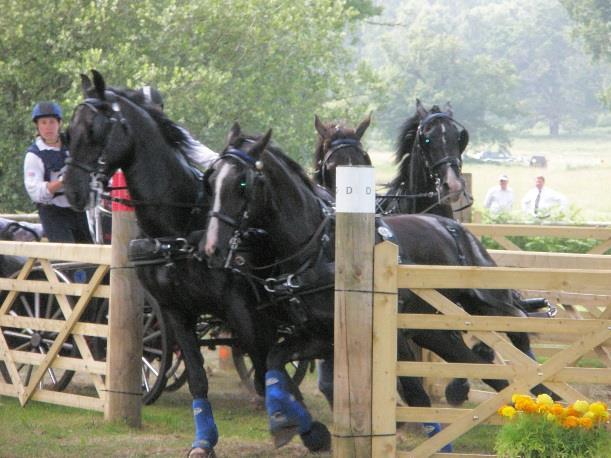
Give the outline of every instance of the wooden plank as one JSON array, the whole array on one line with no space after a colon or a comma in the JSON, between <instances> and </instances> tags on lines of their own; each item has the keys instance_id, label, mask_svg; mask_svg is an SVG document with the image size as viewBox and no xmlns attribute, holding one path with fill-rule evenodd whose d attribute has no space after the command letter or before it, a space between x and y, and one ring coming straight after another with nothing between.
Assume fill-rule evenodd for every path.
<instances>
[{"instance_id":1,"label":"wooden plank","mask_svg":"<svg viewBox=\"0 0 611 458\"><path fill-rule=\"evenodd\" d=\"M63 328L65 321L43 318L35 318L23 316L4 315L6 316L0 316L0 326L27 329L55 332L59 332ZM95 337L102 337L107 338L108 332L108 326L105 324L100 324L79 322L74 326L72 334L85 335Z\"/></svg>"},{"instance_id":2,"label":"wooden plank","mask_svg":"<svg viewBox=\"0 0 611 458\"><path fill-rule=\"evenodd\" d=\"M10 279L0 278L0 290L8 290L14 292L38 293L51 294L61 294L65 295L78 296L82 295L86 288L86 284L76 283L58 283L53 285L46 281L42 280L32 280ZM106 298L110 297L110 287L107 285L100 285L93 295L93 297Z\"/></svg>"},{"instance_id":3,"label":"wooden plank","mask_svg":"<svg viewBox=\"0 0 611 458\"><path fill-rule=\"evenodd\" d=\"M103 401L97 397L93 397L69 393L60 392L42 389L44 390L38 390L32 395L31 399L37 401L77 408L98 411L103 411ZM2 383L0 381L0 395L15 397L15 393L13 391L13 385Z\"/></svg>"},{"instance_id":4,"label":"wooden plank","mask_svg":"<svg viewBox=\"0 0 611 458\"><path fill-rule=\"evenodd\" d=\"M0 254L42 259L58 260L89 263L96 264L111 264L111 246L107 245L77 244L38 242L28 242L0 241Z\"/></svg>"},{"instance_id":5,"label":"wooden plank","mask_svg":"<svg viewBox=\"0 0 611 458\"><path fill-rule=\"evenodd\" d=\"M80 358L57 356L52 362L49 367L52 368L104 375L106 369L106 365L105 361L84 361ZM37 366L41 364L44 358L44 354L14 350L8 350L15 363L35 365ZM0 359L1 361L6 353L0 353Z\"/></svg>"},{"instance_id":6,"label":"wooden plank","mask_svg":"<svg viewBox=\"0 0 611 458\"><path fill-rule=\"evenodd\" d=\"M600 227L592 226L565 226L508 224L496 225L471 223L464 226L475 235L479 237L484 236L494 236L498 235L503 236L547 237L589 239L606 240L611 238L611 227L607 226Z\"/></svg>"},{"instance_id":7,"label":"wooden plank","mask_svg":"<svg viewBox=\"0 0 611 458\"><path fill-rule=\"evenodd\" d=\"M607 270L611 269L611 256L587 254L563 253L538 252L506 250L487 250L491 256L499 266L512 267L534 268L571 269L602 269Z\"/></svg>"},{"instance_id":8,"label":"wooden plank","mask_svg":"<svg viewBox=\"0 0 611 458\"><path fill-rule=\"evenodd\" d=\"M86 306L91 298L91 295L97 286L102 280L109 266L100 266L96 271L93 276L84 295L80 297L70 315L66 320L66 324L64 328L56 337L41 364L33 374L29 384L19 398L22 406L26 404L36 389L38 383L48 368L50 363L58 354L61 347L70 333L73 326L80 318Z\"/></svg>"},{"instance_id":9,"label":"wooden plank","mask_svg":"<svg viewBox=\"0 0 611 458\"><path fill-rule=\"evenodd\" d=\"M520 371L512 365L457 363L435 362L419 362L397 362L396 376L455 378L459 377L479 379L514 379L520 376ZM563 382L597 384L611 384L611 368L588 368L568 367L562 369L549 380L553 382Z\"/></svg>"},{"instance_id":10,"label":"wooden plank","mask_svg":"<svg viewBox=\"0 0 611 458\"><path fill-rule=\"evenodd\" d=\"M602 243L598 244L588 251L588 254L592 254L594 255L599 254L603 254L608 251L611 247L611 239L608 239Z\"/></svg>"},{"instance_id":11,"label":"wooden plank","mask_svg":"<svg viewBox=\"0 0 611 458\"><path fill-rule=\"evenodd\" d=\"M453 266L402 265L398 267L398 288L408 288L435 289L440 288L453 289L544 289L582 292L611 293L611 285L609 281L611 277L611 270L553 269L555 270L530 268Z\"/></svg>"},{"instance_id":12,"label":"wooden plank","mask_svg":"<svg viewBox=\"0 0 611 458\"><path fill-rule=\"evenodd\" d=\"M110 282L112 294L109 304L109 335L107 343L107 392L104 416L107 421L122 421L133 427L141 427L142 385L143 319L143 293L134 269L128 268L127 248L130 240L139 236L139 231L134 211L113 211L112 224L113 243L112 248L112 267Z\"/></svg>"},{"instance_id":13,"label":"wooden plank","mask_svg":"<svg viewBox=\"0 0 611 458\"><path fill-rule=\"evenodd\" d=\"M471 411L471 409L465 408L428 407L404 407L400 406L396 408L396 422L437 422L446 424L454 422L463 417ZM504 419L498 416L493 416L483 423L490 424L504 424Z\"/></svg>"},{"instance_id":14,"label":"wooden plank","mask_svg":"<svg viewBox=\"0 0 611 458\"><path fill-rule=\"evenodd\" d=\"M372 416L372 329L374 218L373 213L336 213L336 236L334 349L334 457L371 457Z\"/></svg>"},{"instance_id":15,"label":"wooden plank","mask_svg":"<svg viewBox=\"0 0 611 458\"><path fill-rule=\"evenodd\" d=\"M390 242L385 242L375 247L373 286L374 291L373 300L373 318L372 327L373 333L372 352L373 356L372 361L372 456L394 456L396 452L396 422L392 415L387 415L396 407L396 390L387 388L396 384L397 336L397 329L396 320L398 305L398 294L396 282L396 268L398 260L398 247Z\"/></svg>"},{"instance_id":16,"label":"wooden plank","mask_svg":"<svg viewBox=\"0 0 611 458\"><path fill-rule=\"evenodd\" d=\"M517 332L550 333L577 335L590 332L597 329L603 324L611 325L611 320L603 320L595 319L589 320L537 318L494 316L476 316L472 315L462 316L423 314L406 314L400 313L397 318L397 327L407 329L426 329L445 330L480 331Z\"/></svg>"},{"instance_id":17,"label":"wooden plank","mask_svg":"<svg viewBox=\"0 0 611 458\"><path fill-rule=\"evenodd\" d=\"M508 250L514 250L519 251L521 247L519 247L504 236L497 235L495 236L491 236L492 239L498 243L503 247Z\"/></svg>"},{"instance_id":18,"label":"wooden plank","mask_svg":"<svg viewBox=\"0 0 611 458\"><path fill-rule=\"evenodd\" d=\"M9 311L12 306L14 301L18 294L18 291L10 291L7 295L0 307L0 316L5 315ZM21 269L16 278L19 281L24 279L28 276L34 265L35 259L28 259L24 264ZM0 282L0 289L5 290L10 288L4 288Z\"/></svg>"}]
</instances>

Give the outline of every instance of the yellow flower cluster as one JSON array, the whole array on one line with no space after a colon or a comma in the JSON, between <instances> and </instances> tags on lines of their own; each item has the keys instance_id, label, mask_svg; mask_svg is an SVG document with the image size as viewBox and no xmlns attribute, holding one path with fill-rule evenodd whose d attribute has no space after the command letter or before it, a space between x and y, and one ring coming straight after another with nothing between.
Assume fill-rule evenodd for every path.
<instances>
[{"instance_id":1,"label":"yellow flower cluster","mask_svg":"<svg viewBox=\"0 0 611 458\"><path fill-rule=\"evenodd\" d=\"M516 394L512 396L512 405L503 405L497 410L498 414L511 419L518 415L530 414L539 415L543 417L550 422L554 422L566 428L575 428L580 427L586 429L605 423L609 420L609 414L607 410L607 405L603 402L596 402L590 403L580 400L566 407L554 402L552 398L546 394L541 394L535 399L527 395Z\"/></svg>"}]
</instances>

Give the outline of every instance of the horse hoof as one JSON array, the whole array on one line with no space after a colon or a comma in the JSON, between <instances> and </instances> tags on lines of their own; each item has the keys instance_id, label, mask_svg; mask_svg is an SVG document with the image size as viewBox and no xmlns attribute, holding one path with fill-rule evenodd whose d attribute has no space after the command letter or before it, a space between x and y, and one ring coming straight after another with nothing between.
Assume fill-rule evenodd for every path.
<instances>
[{"instance_id":1,"label":"horse hoof","mask_svg":"<svg viewBox=\"0 0 611 458\"><path fill-rule=\"evenodd\" d=\"M329 431L325 425L317 421L313 421L310 431L302 434L300 436L304 445L312 452L316 452L329 451L331 448L331 436Z\"/></svg>"},{"instance_id":2,"label":"horse hoof","mask_svg":"<svg viewBox=\"0 0 611 458\"><path fill-rule=\"evenodd\" d=\"M271 432L273 439L274 445L277 449L289 443L292 439L292 438L298 434L298 426L288 426L272 430Z\"/></svg>"},{"instance_id":3,"label":"horse hoof","mask_svg":"<svg viewBox=\"0 0 611 458\"><path fill-rule=\"evenodd\" d=\"M448 403L453 406L459 406L463 404L468 398L468 394L470 389L470 385L467 379L455 379L446 386L445 392L445 396Z\"/></svg>"},{"instance_id":4,"label":"horse hoof","mask_svg":"<svg viewBox=\"0 0 611 458\"><path fill-rule=\"evenodd\" d=\"M214 449L205 449L197 447L192 449L191 449L188 455L188 458L216 458L216 453L215 455Z\"/></svg>"}]
</instances>

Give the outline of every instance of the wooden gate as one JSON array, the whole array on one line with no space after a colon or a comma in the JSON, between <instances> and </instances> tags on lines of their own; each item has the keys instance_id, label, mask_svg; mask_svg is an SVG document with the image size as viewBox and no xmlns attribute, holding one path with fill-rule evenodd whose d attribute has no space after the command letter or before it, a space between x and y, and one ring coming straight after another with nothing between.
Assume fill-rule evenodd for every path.
<instances>
[{"instance_id":1,"label":"wooden gate","mask_svg":"<svg viewBox=\"0 0 611 458\"><path fill-rule=\"evenodd\" d=\"M22 406L32 399L70 406L103 411L106 394L106 385L103 377L106 372L106 361L94 359L91 348L92 339L108 337L108 326L91 322L78 322L95 298L108 299L110 295L110 286L102 284L111 263L111 246L0 241L0 254L27 258L21 270L12 278L0 278L0 289L4 293L0 309L0 364L3 368L0 378L0 394L18 398ZM66 393L45 389L41 381L46 376L52 376L57 371L74 371L78 374L84 374L95 389L91 395L80 393ZM70 283L62 282L50 260L86 263L91 264L93 272L86 283ZM29 343L11 337L16 329L37 340L46 339L46 353L40 354L25 351ZM50 308L51 301L57 306L56 315L43 317L46 313L34 313L33 309ZM61 353L69 337L77 350L74 355L66 356ZM29 279L34 271L38 272L37 279ZM33 298L31 302L25 302L26 295ZM40 316L34 319L31 315Z\"/></svg>"},{"instance_id":2,"label":"wooden gate","mask_svg":"<svg viewBox=\"0 0 611 458\"><path fill-rule=\"evenodd\" d=\"M447 425L439 434L425 441L409 452L397 451L395 455L406 457L452 456L435 453L441 448L477 425L494 419L498 407L510 401L513 393L526 393L535 385L543 383L570 403L580 399L589 400L588 396L568 383L591 384L611 384L611 368L581 368L573 366L575 362L595 349L608 355L605 345L611 337L611 307L603 303L595 305L590 318L578 319L569 317L556 319L534 318L511 318L472 316L443 296L435 289L452 288L466 288L544 290L578 294L584 293L603 296L611 295L611 270L528 268L502 267L492 268L474 267L397 265L398 251L396 245L386 242L376 247L374 269L373 353L375 371L372 378L374 434L385 438L386 451L396 450L395 434L395 422L439 422ZM509 380L510 385L499 393L491 394L489 398L474 408L429 408L397 407L394 392L396 376L430 377L501 378ZM396 339L398 328L450 330L463 331L494 348L499 356L501 364L494 365L435 362L396 362ZM508 331L563 335L565 344L541 365L516 349L503 333ZM436 308L438 315L397 314L397 290L406 287ZM394 410L395 415L386 415Z\"/></svg>"}]
</instances>

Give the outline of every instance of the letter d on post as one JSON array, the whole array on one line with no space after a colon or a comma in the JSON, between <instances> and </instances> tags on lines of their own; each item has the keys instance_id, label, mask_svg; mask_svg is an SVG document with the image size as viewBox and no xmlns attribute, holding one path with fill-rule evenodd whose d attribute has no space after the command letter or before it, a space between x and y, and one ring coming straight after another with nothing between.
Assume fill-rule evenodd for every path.
<instances>
[{"instance_id":1,"label":"letter d on post","mask_svg":"<svg viewBox=\"0 0 611 458\"><path fill-rule=\"evenodd\" d=\"M370 457L372 452L372 354L373 254L375 231L375 176L373 167L337 167L336 219L335 309L334 334L334 438L333 457L351 456Z\"/></svg>"}]
</instances>

